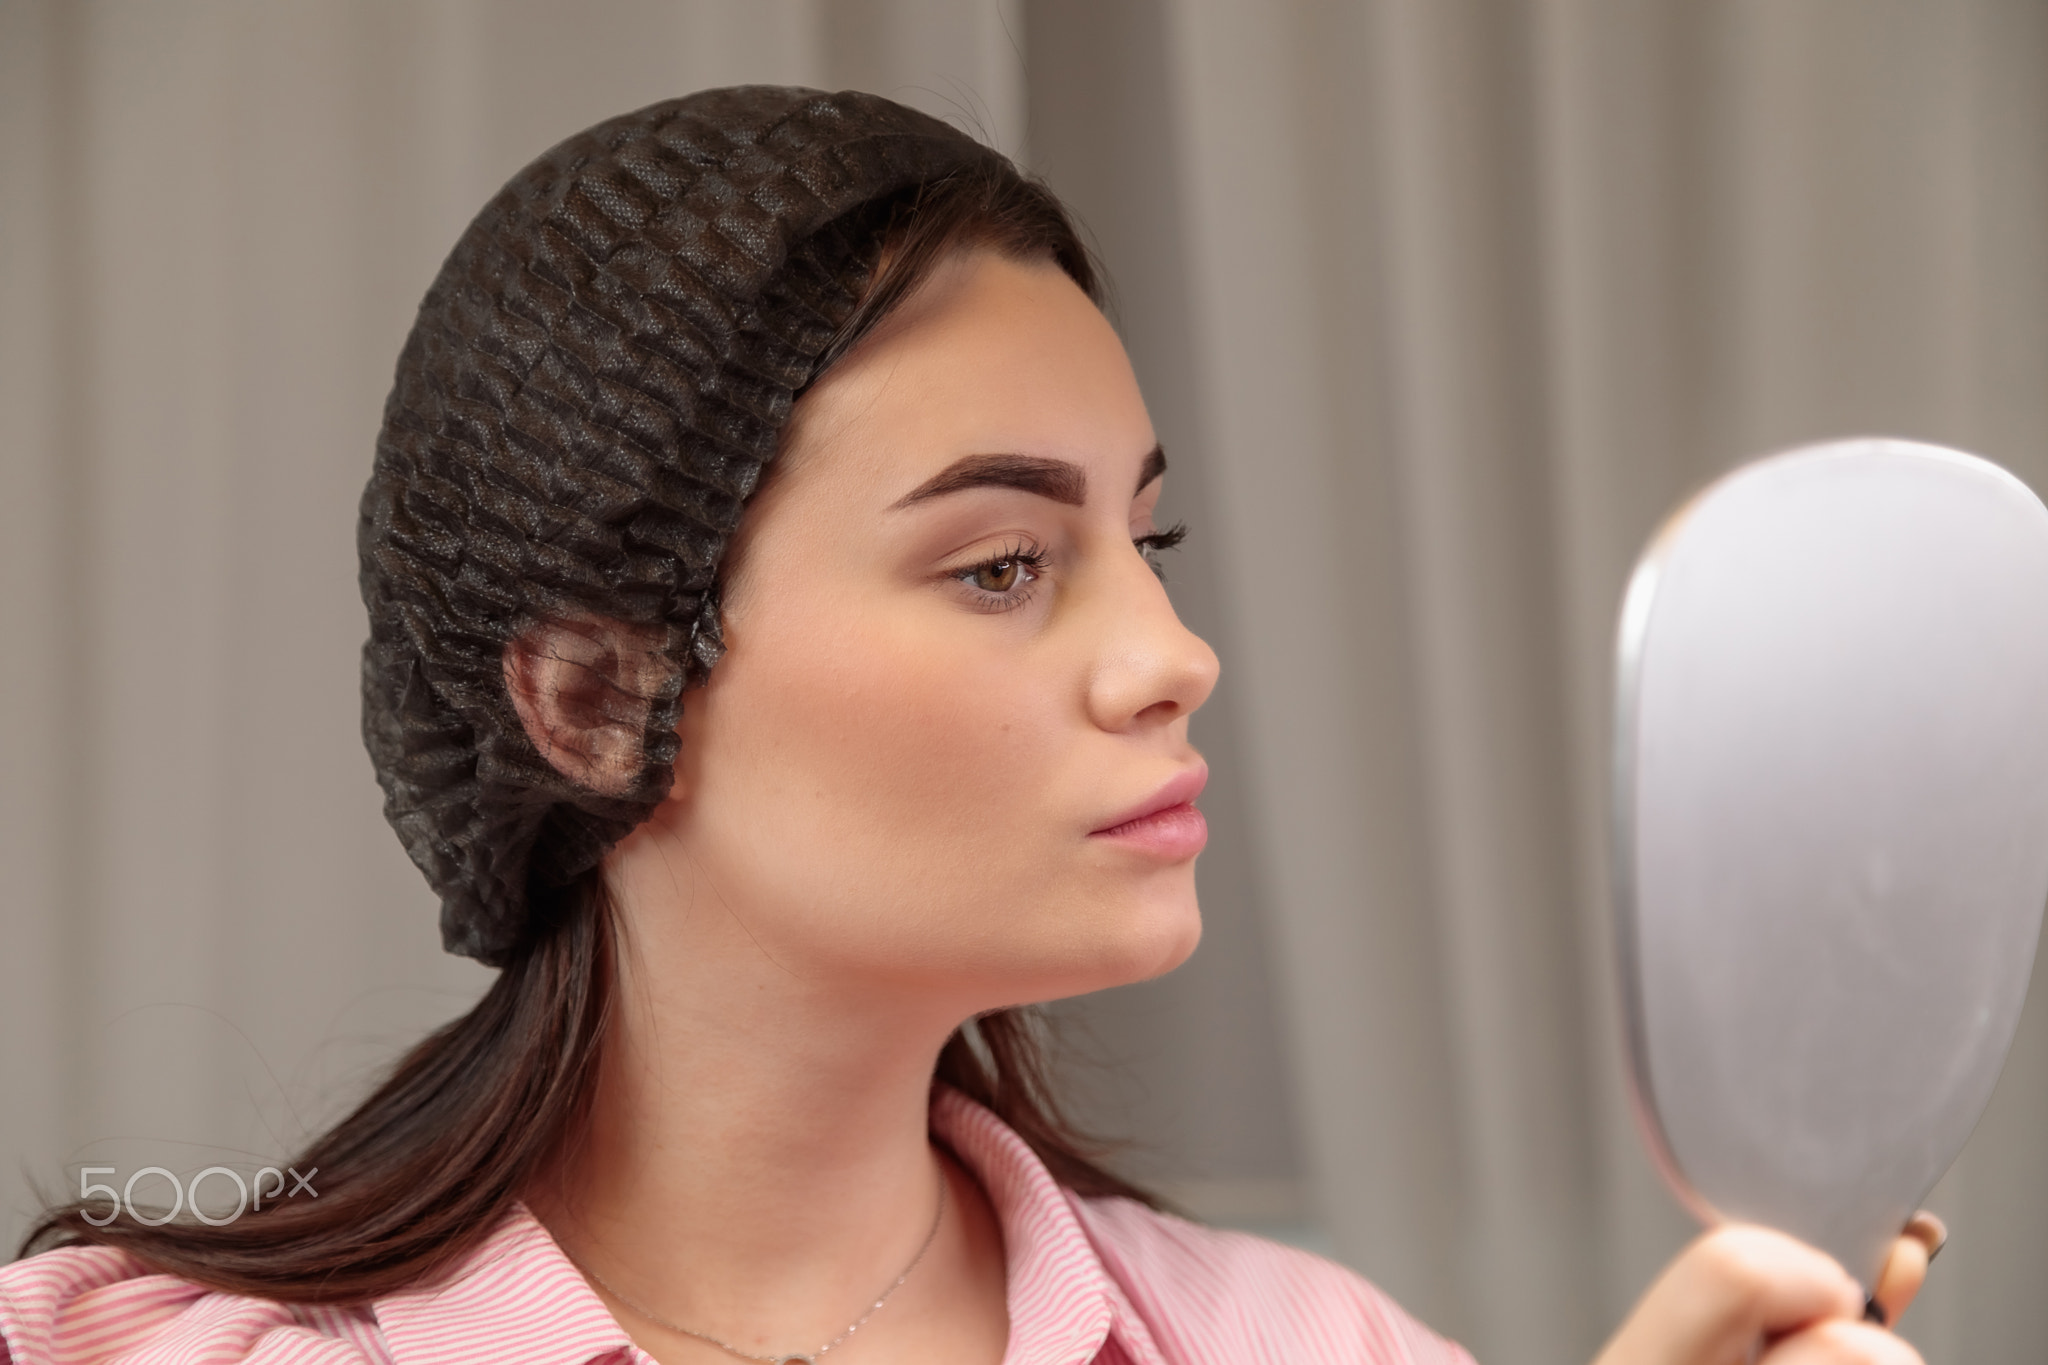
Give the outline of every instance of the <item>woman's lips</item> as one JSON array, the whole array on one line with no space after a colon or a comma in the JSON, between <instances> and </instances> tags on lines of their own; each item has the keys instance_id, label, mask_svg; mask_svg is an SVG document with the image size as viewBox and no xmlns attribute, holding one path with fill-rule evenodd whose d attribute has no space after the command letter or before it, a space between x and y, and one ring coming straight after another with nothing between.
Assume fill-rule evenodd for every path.
<instances>
[{"instance_id":1,"label":"woman's lips","mask_svg":"<svg viewBox=\"0 0 2048 1365\"><path fill-rule=\"evenodd\" d=\"M1207 766L1199 766L1175 776L1143 802L1092 833L1089 837L1113 841L1171 862L1196 856L1207 843L1206 819L1193 803L1207 782Z\"/></svg>"}]
</instances>

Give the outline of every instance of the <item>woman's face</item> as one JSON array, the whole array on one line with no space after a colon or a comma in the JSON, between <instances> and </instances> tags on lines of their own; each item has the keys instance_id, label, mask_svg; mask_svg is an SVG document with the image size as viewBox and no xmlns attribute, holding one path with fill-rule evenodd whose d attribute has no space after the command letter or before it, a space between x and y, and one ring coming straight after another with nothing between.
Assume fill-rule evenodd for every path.
<instances>
[{"instance_id":1,"label":"woman's face","mask_svg":"<svg viewBox=\"0 0 2048 1365\"><path fill-rule=\"evenodd\" d=\"M1122 346L1100 311L1057 268L976 251L958 255L799 402L774 477L749 508L723 607L728 653L685 704L675 794L642 832L687 852L699 897L708 887L776 966L803 977L919 990L968 1011L1066 995L1159 974L1184 960L1200 936L1192 867L1206 832L1190 804L1206 773L1187 726L1217 679L1215 654L1179 622L1143 548L1161 489L1155 437Z\"/></svg>"}]
</instances>

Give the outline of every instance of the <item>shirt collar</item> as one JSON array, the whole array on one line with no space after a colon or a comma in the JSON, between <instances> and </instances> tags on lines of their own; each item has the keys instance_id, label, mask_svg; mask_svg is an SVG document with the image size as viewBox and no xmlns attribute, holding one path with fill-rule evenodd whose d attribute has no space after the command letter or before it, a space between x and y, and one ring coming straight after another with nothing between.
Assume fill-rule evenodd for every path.
<instances>
[{"instance_id":1,"label":"shirt collar","mask_svg":"<svg viewBox=\"0 0 2048 1365\"><path fill-rule=\"evenodd\" d=\"M931 1109L931 1130L977 1178L1000 1220L1006 1249L1010 1338L1003 1365L1084 1365L1103 1355L1105 1343L1113 1343L1133 1365L1165 1365L1157 1347L1125 1293L1108 1272L1064 1191L1025 1141L992 1112L949 1087L936 1088Z\"/></svg>"},{"instance_id":2,"label":"shirt collar","mask_svg":"<svg viewBox=\"0 0 2048 1365\"><path fill-rule=\"evenodd\" d=\"M1004 1365L1088 1365L1112 1344L1134 1365L1165 1365L1147 1328L1104 1266L1065 1192L1025 1141L989 1110L943 1085L933 1092L931 1130L978 1180L1000 1220L1006 1251L1010 1327ZM576 1365L647 1360L532 1212L517 1203L493 1233L445 1280L378 1299L372 1308L393 1359L403 1365L425 1365L487 1358L502 1365Z\"/></svg>"},{"instance_id":3,"label":"shirt collar","mask_svg":"<svg viewBox=\"0 0 2048 1365\"><path fill-rule=\"evenodd\" d=\"M423 1287L378 1299L372 1308L393 1360L402 1365L432 1365L488 1359L501 1365L588 1365L597 1361L648 1361L545 1229L523 1204L518 1204L478 1249L468 1255L452 1276Z\"/></svg>"}]
</instances>

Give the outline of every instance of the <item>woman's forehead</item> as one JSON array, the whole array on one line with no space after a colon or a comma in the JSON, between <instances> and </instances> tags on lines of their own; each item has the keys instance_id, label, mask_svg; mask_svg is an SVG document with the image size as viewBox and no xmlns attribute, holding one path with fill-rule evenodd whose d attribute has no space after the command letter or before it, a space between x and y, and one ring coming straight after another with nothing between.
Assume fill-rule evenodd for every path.
<instances>
[{"instance_id":1,"label":"woman's forehead","mask_svg":"<svg viewBox=\"0 0 2048 1365\"><path fill-rule=\"evenodd\" d=\"M885 506L914 504L950 479L1002 483L1002 473L1044 484L1058 500L1072 501L1073 481L1052 465L1077 469L1080 488L1116 489L1119 499L1133 489L1157 443L1121 343L1096 306L1057 267L974 251L949 264L905 306L905 315L847 356L797 404L784 459L800 468L830 450L830 468L817 473L843 488L867 485Z\"/></svg>"}]
</instances>

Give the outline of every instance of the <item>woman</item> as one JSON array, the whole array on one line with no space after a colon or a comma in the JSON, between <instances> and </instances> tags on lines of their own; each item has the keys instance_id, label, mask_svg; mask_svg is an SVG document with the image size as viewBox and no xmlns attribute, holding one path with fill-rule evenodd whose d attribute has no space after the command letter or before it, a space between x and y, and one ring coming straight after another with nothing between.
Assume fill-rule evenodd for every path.
<instances>
[{"instance_id":1,"label":"woman","mask_svg":"<svg viewBox=\"0 0 2048 1365\"><path fill-rule=\"evenodd\" d=\"M362 514L365 732L394 826L441 897L447 945L504 969L485 1001L409 1055L388 1083L294 1164L322 1173L318 1199L280 1201L224 1227L53 1214L39 1240L62 1245L0 1271L0 1332L12 1360L352 1360L1073 1362L1464 1361L1353 1274L1301 1252L1176 1221L1094 1163L1048 1102L1022 1005L1158 975L1194 949L1202 767L1186 729L1217 677L1215 656L1174 618L1151 558L1179 537L1153 523L1165 462L1076 236L1056 202L994 154L940 124L872 96L754 88L708 92L608 121L545 155L484 208L430 289L400 364ZM1911 1361L1838 1266L1781 1236L1740 1227L1708 1235L1677 1260L1603 1355L1607 1362ZM1904 1239L1879 1298L1895 1314L1918 1288L1926 1252Z\"/></svg>"}]
</instances>

